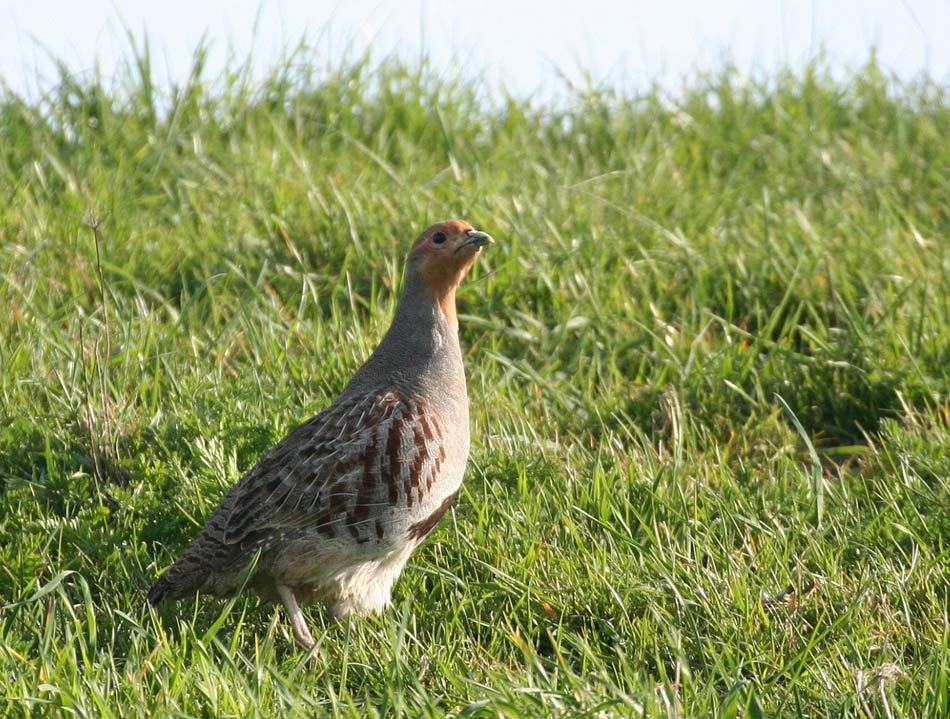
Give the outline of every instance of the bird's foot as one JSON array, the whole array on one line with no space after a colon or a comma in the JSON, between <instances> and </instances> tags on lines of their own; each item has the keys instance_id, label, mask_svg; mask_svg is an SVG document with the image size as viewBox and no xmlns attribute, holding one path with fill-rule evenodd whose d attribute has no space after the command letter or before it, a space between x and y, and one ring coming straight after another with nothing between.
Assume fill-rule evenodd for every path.
<instances>
[{"instance_id":1,"label":"bird's foot","mask_svg":"<svg viewBox=\"0 0 950 719\"><path fill-rule=\"evenodd\" d=\"M276 588L283 604L290 617L292 624L294 637L297 643L308 651L314 647L315 641L312 636L307 625L305 618L298 604L292 589L285 585L278 584Z\"/></svg>"}]
</instances>

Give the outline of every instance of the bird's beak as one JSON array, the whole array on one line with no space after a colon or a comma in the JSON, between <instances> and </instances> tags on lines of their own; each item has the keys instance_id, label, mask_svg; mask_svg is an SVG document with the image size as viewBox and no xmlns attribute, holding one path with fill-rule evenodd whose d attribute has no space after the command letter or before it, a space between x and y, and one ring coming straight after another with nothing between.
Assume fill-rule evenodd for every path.
<instances>
[{"instance_id":1,"label":"bird's beak","mask_svg":"<svg viewBox=\"0 0 950 719\"><path fill-rule=\"evenodd\" d=\"M476 230L469 230L467 234L468 239L459 246L456 251L468 246L481 247L494 243L494 239L487 233Z\"/></svg>"}]
</instances>

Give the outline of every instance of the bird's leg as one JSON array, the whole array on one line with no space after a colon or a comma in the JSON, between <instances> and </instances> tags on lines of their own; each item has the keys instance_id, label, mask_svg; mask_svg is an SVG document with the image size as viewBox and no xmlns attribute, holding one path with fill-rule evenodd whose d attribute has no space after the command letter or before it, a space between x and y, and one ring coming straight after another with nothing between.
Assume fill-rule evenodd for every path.
<instances>
[{"instance_id":1,"label":"bird's leg","mask_svg":"<svg viewBox=\"0 0 950 719\"><path fill-rule=\"evenodd\" d=\"M292 623L294 636L297 643L308 650L314 646L315 642L306 623L305 618L298 604L292 589L285 585L277 584L276 589L285 608L290 617Z\"/></svg>"}]
</instances>

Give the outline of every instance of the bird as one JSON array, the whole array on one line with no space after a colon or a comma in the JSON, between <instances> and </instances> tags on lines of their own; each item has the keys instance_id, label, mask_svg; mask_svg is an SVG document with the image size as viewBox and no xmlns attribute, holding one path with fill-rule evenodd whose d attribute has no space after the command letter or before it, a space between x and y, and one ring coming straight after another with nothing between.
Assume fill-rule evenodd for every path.
<instances>
[{"instance_id":1,"label":"bird","mask_svg":"<svg viewBox=\"0 0 950 719\"><path fill-rule=\"evenodd\" d=\"M334 619L380 612L390 603L392 587L415 548L426 538L457 498L470 450L469 404L456 309L456 290L492 237L459 218L430 225L413 242L405 264L403 286L388 332L333 403L291 431L267 452L226 494L201 531L177 559L151 586L146 599L151 605L201 594L231 597L245 583L264 601L281 602L289 616L295 641L307 650L316 645L300 607L301 603L323 603Z\"/></svg>"}]
</instances>

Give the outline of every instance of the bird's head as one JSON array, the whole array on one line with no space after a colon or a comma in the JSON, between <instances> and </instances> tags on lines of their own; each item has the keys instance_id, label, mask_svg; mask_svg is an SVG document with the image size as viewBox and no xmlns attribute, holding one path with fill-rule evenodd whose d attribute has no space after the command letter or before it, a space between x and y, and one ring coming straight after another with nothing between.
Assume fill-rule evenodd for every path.
<instances>
[{"instance_id":1,"label":"bird's head","mask_svg":"<svg viewBox=\"0 0 950 719\"><path fill-rule=\"evenodd\" d=\"M420 284L428 297L450 322L456 322L455 291L485 246L494 242L493 238L486 233L474 229L471 224L463 220L451 220L434 224L422 232L412 246L407 263L407 282Z\"/></svg>"}]
</instances>

